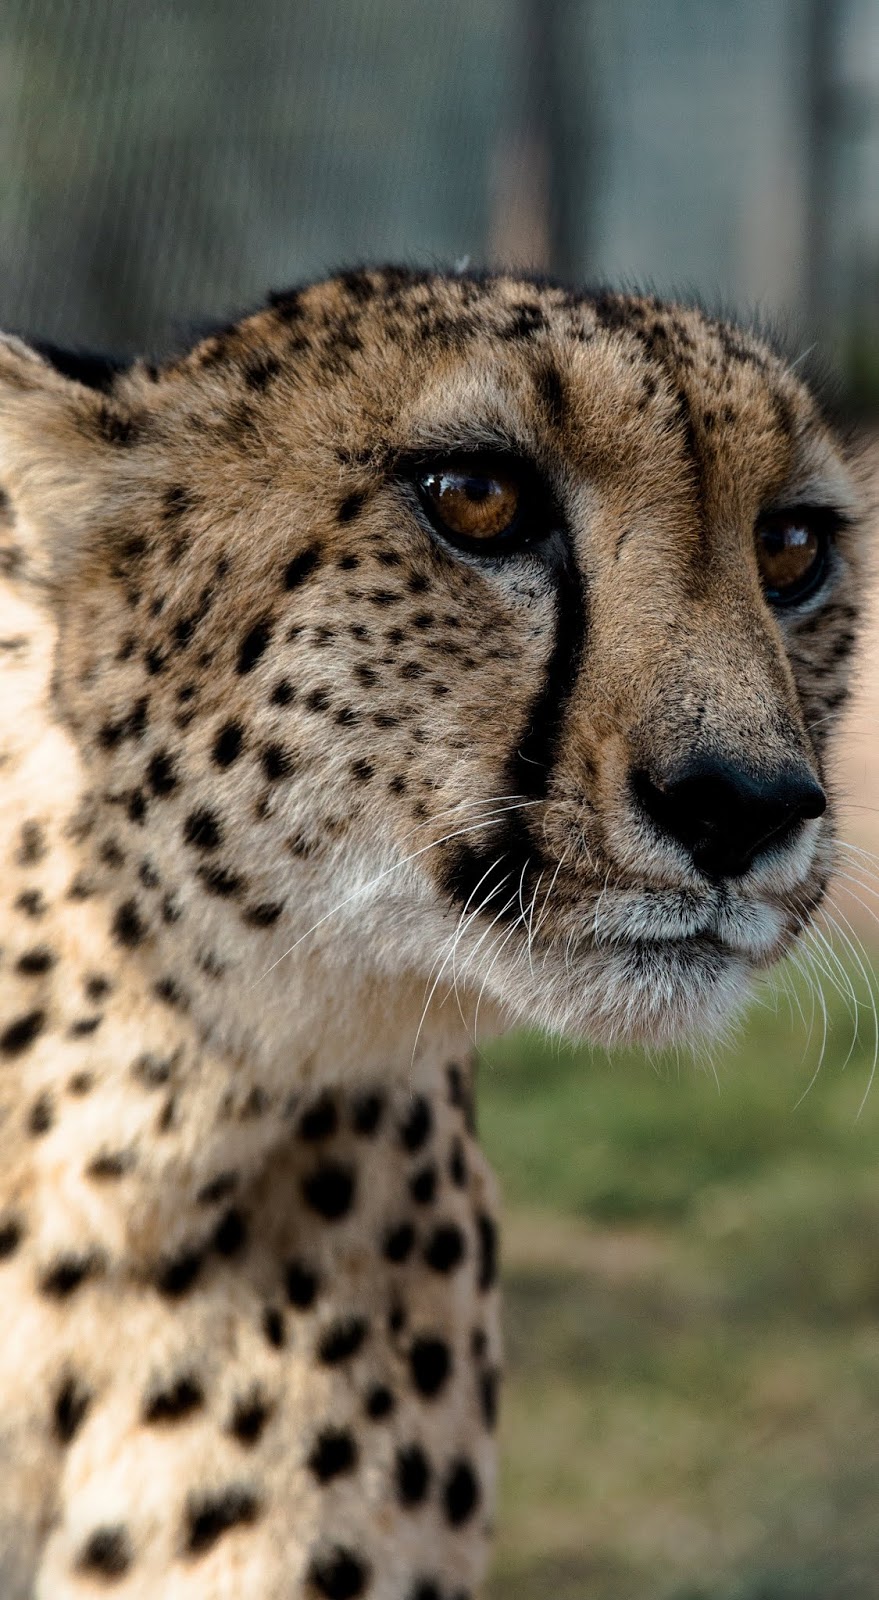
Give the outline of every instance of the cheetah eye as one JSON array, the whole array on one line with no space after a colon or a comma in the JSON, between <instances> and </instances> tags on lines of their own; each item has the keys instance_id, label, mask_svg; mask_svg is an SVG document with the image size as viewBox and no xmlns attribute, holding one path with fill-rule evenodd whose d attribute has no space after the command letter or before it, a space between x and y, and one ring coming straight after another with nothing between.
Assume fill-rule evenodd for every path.
<instances>
[{"instance_id":1,"label":"cheetah eye","mask_svg":"<svg viewBox=\"0 0 879 1600\"><path fill-rule=\"evenodd\" d=\"M515 465L481 457L453 458L421 469L416 475L415 482L422 505L434 527L445 537L463 547L480 548L517 543L522 538L526 493L525 484Z\"/></svg>"},{"instance_id":2,"label":"cheetah eye","mask_svg":"<svg viewBox=\"0 0 879 1600\"><path fill-rule=\"evenodd\" d=\"M830 555L830 541L835 515L823 508L800 507L769 514L758 523L756 533L758 562L767 599L774 606L783 607L795 604L805 599L819 588L827 573Z\"/></svg>"}]
</instances>

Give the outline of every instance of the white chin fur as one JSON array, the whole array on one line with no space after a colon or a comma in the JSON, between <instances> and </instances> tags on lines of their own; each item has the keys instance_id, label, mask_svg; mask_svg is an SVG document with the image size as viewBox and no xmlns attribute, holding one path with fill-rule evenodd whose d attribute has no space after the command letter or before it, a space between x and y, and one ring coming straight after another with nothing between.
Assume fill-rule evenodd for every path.
<instances>
[{"instance_id":1,"label":"white chin fur","mask_svg":"<svg viewBox=\"0 0 879 1600\"><path fill-rule=\"evenodd\" d=\"M534 975L515 962L502 972L498 961L485 990L485 998L500 1005L506 1024L536 1026L569 1038L609 1046L636 1042L655 1047L712 1040L727 1034L748 999L755 973L754 965L744 954L722 948L710 939L650 940L587 950L563 962L539 957Z\"/></svg>"},{"instance_id":2,"label":"white chin fur","mask_svg":"<svg viewBox=\"0 0 879 1600\"><path fill-rule=\"evenodd\" d=\"M746 956L720 949L711 942L696 939L685 943L653 941L617 948L607 966L598 998L593 995L584 1029L585 1035L603 1044L638 1042L657 1047L714 1038L726 1033L750 994L754 969Z\"/></svg>"}]
</instances>

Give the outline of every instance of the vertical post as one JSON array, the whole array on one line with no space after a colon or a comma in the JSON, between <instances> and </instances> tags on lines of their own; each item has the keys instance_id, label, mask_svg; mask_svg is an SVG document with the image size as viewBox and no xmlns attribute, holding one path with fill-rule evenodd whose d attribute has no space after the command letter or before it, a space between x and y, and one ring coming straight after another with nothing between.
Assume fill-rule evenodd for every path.
<instances>
[{"instance_id":1,"label":"vertical post","mask_svg":"<svg viewBox=\"0 0 879 1600\"><path fill-rule=\"evenodd\" d=\"M835 195L834 172L836 115L837 107L836 60L841 12L841 0L808 0L806 71L806 244L806 309L811 327L816 330L837 319L840 307L834 303L832 264L833 252Z\"/></svg>"},{"instance_id":2,"label":"vertical post","mask_svg":"<svg viewBox=\"0 0 879 1600\"><path fill-rule=\"evenodd\" d=\"M511 265L526 266L572 280L583 275L584 264L578 242L585 232L576 215L587 187L582 170L588 114L587 90L572 103L570 75L563 68L569 50L570 14L568 0L520 0L516 9L518 57L515 74L515 100L503 137L496 178L495 209L492 230L493 253ZM578 17L582 16L587 0L579 0Z\"/></svg>"}]
</instances>

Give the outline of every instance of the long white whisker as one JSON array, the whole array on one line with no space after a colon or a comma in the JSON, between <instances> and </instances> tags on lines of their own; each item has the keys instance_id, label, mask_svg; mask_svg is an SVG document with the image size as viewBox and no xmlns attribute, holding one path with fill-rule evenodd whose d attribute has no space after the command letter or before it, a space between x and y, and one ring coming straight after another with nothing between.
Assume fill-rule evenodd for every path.
<instances>
[{"instance_id":1,"label":"long white whisker","mask_svg":"<svg viewBox=\"0 0 879 1600\"><path fill-rule=\"evenodd\" d=\"M366 884L360 886L321 917L267 968L260 979L254 980L253 987L264 980L274 969L315 931L348 905L356 901L385 879L430 851L457 838L467 836L484 827L494 825L500 820L498 816L491 815L461 829L455 830L411 853L378 874Z\"/></svg>"}]
</instances>

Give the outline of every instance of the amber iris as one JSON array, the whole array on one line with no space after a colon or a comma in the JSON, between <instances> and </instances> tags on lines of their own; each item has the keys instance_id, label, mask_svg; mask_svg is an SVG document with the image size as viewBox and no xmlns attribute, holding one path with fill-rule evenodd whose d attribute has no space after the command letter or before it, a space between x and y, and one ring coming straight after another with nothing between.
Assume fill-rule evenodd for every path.
<instances>
[{"instance_id":1,"label":"amber iris","mask_svg":"<svg viewBox=\"0 0 879 1600\"><path fill-rule=\"evenodd\" d=\"M823 576L826 554L826 541L819 530L806 518L791 514L769 518L757 528L757 555L767 597L777 604L791 603L803 598L817 586Z\"/></svg>"},{"instance_id":2,"label":"amber iris","mask_svg":"<svg viewBox=\"0 0 879 1600\"><path fill-rule=\"evenodd\" d=\"M498 539L512 529L520 508L521 490L513 475L494 468L482 470L478 467L458 467L450 465L423 474L419 483L438 523L455 538L469 541L482 542Z\"/></svg>"}]
</instances>

